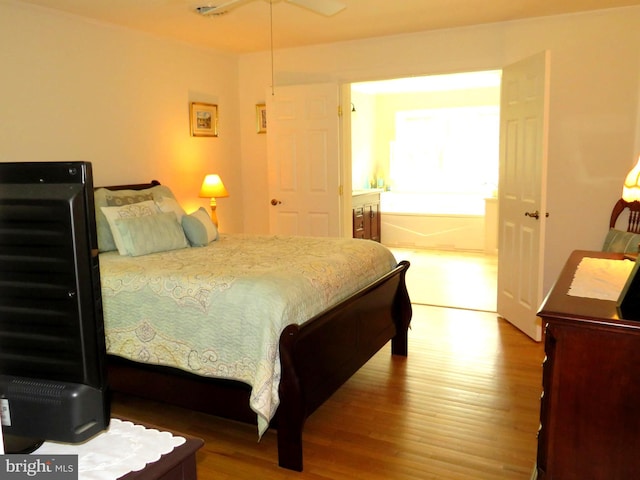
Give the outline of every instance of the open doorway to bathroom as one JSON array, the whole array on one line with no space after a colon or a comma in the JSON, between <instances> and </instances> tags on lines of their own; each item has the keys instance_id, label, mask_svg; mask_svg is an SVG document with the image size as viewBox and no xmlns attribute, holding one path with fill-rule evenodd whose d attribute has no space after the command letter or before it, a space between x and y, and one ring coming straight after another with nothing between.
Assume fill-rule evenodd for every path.
<instances>
[{"instance_id":1,"label":"open doorway to bathroom","mask_svg":"<svg viewBox=\"0 0 640 480\"><path fill-rule=\"evenodd\" d=\"M351 84L352 189L381 188L381 239L396 255L412 262L408 280L411 298L416 303L488 311L496 311L497 265L497 193L499 162L500 70L409 78Z\"/></svg>"}]
</instances>

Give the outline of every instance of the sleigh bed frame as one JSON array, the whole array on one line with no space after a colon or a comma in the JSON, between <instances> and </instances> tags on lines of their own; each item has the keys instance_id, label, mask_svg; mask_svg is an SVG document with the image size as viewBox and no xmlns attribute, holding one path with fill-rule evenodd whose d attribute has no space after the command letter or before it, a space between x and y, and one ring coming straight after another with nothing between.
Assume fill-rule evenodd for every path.
<instances>
[{"instance_id":1,"label":"sleigh bed frame","mask_svg":"<svg viewBox=\"0 0 640 480\"><path fill-rule=\"evenodd\" d=\"M270 425L277 430L278 462L281 467L298 471L303 470L303 455L302 436L305 420L391 339L391 354L405 356L408 352L408 328L411 320L412 310L404 279L410 263L402 260L395 269L338 304L300 325L288 325L281 334L279 343L281 370L279 389L280 405ZM109 382L112 390L179 406L230 419L256 424L256 414L249 407L250 386L244 383L198 376L174 368L152 366L109 355ZM133 189L140 190L160 184L156 180L149 184L139 184L105 187L111 190Z\"/></svg>"}]
</instances>

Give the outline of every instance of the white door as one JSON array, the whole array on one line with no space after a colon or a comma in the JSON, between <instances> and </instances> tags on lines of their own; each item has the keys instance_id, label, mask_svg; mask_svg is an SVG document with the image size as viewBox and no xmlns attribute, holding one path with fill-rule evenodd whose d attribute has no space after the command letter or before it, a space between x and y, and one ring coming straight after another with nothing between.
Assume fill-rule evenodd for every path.
<instances>
[{"instance_id":1,"label":"white door","mask_svg":"<svg viewBox=\"0 0 640 480\"><path fill-rule=\"evenodd\" d=\"M499 314L536 341L541 341L541 321L536 315L542 299L544 240L546 220L546 177L549 73L549 52L543 52L503 69L501 97L499 199L499 221L498 288L497 309Z\"/></svg>"},{"instance_id":2,"label":"white door","mask_svg":"<svg viewBox=\"0 0 640 480\"><path fill-rule=\"evenodd\" d=\"M274 95L268 94L267 107L268 125L267 129L270 214L269 218L271 234L325 236L339 236L341 223L339 114L339 90L336 84L288 86L277 87Z\"/></svg>"}]
</instances>

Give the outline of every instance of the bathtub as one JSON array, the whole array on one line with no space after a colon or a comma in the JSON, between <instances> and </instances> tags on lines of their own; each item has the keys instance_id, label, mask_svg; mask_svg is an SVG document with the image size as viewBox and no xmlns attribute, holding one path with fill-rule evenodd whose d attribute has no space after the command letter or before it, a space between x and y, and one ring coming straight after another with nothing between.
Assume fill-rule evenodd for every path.
<instances>
[{"instance_id":1,"label":"bathtub","mask_svg":"<svg viewBox=\"0 0 640 480\"><path fill-rule=\"evenodd\" d=\"M428 249L451 250L480 251L493 253L497 247L493 239L497 237L497 217L494 213L494 206L498 206L496 199L486 199L480 195L451 195L420 193L381 192L381 242L390 247L424 248Z\"/></svg>"}]
</instances>

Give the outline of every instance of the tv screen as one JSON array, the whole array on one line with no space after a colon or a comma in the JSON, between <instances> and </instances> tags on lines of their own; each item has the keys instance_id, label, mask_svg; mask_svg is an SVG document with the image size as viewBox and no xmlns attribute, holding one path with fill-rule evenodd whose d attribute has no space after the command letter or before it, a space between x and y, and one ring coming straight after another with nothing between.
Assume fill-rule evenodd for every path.
<instances>
[{"instance_id":1,"label":"tv screen","mask_svg":"<svg viewBox=\"0 0 640 480\"><path fill-rule=\"evenodd\" d=\"M106 369L106 354L101 297L99 264L93 198L92 164L85 162L53 162L19 163L0 163L0 407L6 453L17 453L34 448L44 440L74 443L82 442L108 427L110 415Z\"/></svg>"}]
</instances>

